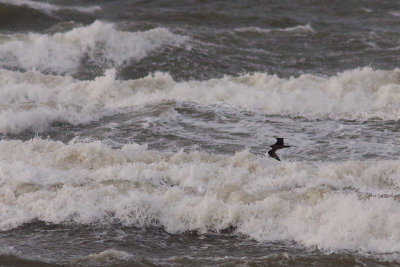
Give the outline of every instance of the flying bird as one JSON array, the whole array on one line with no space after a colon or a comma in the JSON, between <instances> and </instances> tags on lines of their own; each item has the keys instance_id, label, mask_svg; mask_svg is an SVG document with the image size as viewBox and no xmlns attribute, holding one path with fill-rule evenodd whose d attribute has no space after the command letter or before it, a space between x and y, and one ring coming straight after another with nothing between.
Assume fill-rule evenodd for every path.
<instances>
[{"instance_id":1,"label":"flying bird","mask_svg":"<svg viewBox=\"0 0 400 267\"><path fill-rule=\"evenodd\" d=\"M273 148L272 149L268 151L269 156L270 156L275 159L279 161L280 161L279 157L277 156L275 152L280 149L284 148L288 148L291 146L288 146L284 145L284 139L282 138L276 138L277 140L277 142L269 147Z\"/></svg>"}]
</instances>

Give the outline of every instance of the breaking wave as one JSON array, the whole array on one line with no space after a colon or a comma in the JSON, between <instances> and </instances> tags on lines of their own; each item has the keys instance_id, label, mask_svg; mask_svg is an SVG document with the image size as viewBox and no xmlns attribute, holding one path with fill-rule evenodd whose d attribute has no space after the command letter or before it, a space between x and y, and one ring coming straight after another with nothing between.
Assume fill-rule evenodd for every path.
<instances>
[{"instance_id":1,"label":"breaking wave","mask_svg":"<svg viewBox=\"0 0 400 267\"><path fill-rule=\"evenodd\" d=\"M31 221L38 220L55 224L70 223L89 224L93 223L110 224L116 221L126 226L145 227L162 227L171 234L194 230L202 233L221 230L233 227L237 232L261 241L293 240L307 246L331 250L350 249L361 251L390 252L400 251L400 207L399 203L400 173L400 161L390 161L327 163L312 164L296 162L279 163L270 158L257 156L246 150L239 152L232 156L208 154L204 152L179 153L161 153L136 144L128 144L119 149L113 149L99 142L80 143L72 142L68 144L48 140L35 139L28 141L0 141L0 230L9 230ZM110 257L108 252L95 257Z\"/></svg>"},{"instance_id":2,"label":"breaking wave","mask_svg":"<svg viewBox=\"0 0 400 267\"><path fill-rule=\"evenodd\" d=\"M45 13L49 14L55 11L64 10L72 10L77 11L83 13L92 13L101 10L101 7L97 6L89 6L85 7L81 6L66 6L56 5L45 2L39 2L27 0L0 0L0 3L16 6L26 6L33 9L41 11Z\"/></svg>"},{"instance_id":3,"label":"breaking wave","mask_svg":"<svg viewBox=\"0 0 400 267\"><path fill-rule=\"evenodd\" d=\"M66 73L73 73L77 71L81 65L83 60L87 60L101 66L109 62L117 66L122 64L131 60L139 60L145 57L150 53L163 46L168 45L178 45L183 43L187 38L183 36L177 35L164 28L157 28L141 32L133 32L121 31L115 28L114 24L98 21L96 21L90 25L75 28L67 32L56 33L52 34L40 34L36 33L22 34L0 35L0 66L2 67L23 69L28 70L35 69L41 71L61 74Z\"/></svg>"},{"instance_id":4,"label":"breaking wave","mask_svg":"<svg viewBox=\"0 0 400 267\"><path fill-rule=\"evenodd\" d=\"M286 79L262 73L251 74L238 77L227 76L223 78L200 81L176 82L168 74L156 73L141 79L124 81L116 80L116 70L108 70L103 76L91 81L80 81L68 76L45 75L36 71L19 72L0 70L0 133L20 133L28 129L38 132L44 131L52 122L67 122L74 125L88 123L118 113L123 113L134 107L160 103L167 100L190 101L206 105L222 103L236 107L255 110L271 115L300 116L312 119L328 118L337 119L365 120L369 119L396 120L400 119L400 70L384 71L365 68L347 71L332 77L323 77L308 75Z\"/></svg>"}]
</instances>

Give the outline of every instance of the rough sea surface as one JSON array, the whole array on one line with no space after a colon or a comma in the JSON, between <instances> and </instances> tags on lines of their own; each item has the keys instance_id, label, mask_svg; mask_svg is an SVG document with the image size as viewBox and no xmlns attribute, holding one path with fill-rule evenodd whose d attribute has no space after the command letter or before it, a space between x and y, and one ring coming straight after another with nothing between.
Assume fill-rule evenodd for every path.
<instances>
[{"instance_id":1,"label":"rough sea surface","mask_svg":"<svg viewBox=\"0 0 400 267\"><path fill-rule=\"evenodd\" d=\"M400 31L400 2L396 0L369 1L279 0L268 1L114 0L0 0L0 265L11 266L284 266L382 266L400 264ZM268 156L267 152L276 137L283 137L290 148L278 151L280 162Z\"/></svg>"}]
</instances>

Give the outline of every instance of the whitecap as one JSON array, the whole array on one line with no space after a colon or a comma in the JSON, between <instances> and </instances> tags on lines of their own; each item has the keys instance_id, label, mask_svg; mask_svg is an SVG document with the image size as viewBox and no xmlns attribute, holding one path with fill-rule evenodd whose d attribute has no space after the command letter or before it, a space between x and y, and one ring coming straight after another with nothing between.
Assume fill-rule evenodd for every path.
<instances>
[{"instance_id":1,"label":"whitecap","mask_svg":"<svg viewBox=\"0 0 400 267\"><path fill-rule=\"evenodd\" d=\"M29 33L27 34L13 34L5 36L1 36L2 41L0 44L0 66L24 69L36 69L42 71L56 73L74 73L79 67L83 58L87 57L91 61L103 68L104 61L108 61L117 66L132 60L139 60L145 57L150 53L163 46L170 45L179 45L186 41L186 37L174 34L164 28L157 28L141 32L133 32L121 31L116 28L114 24L98 21L87 26L77 27L69 31L65 32L50 34Z\"/></svg>"},{"instance_id":2,"label":"whitecap","mask_svg":"<svg viewBox=\"0 0 400 267\"><path fill-rule=\"evenodd\" d=\"M58 121L68 122L74 125L89 123L114 114L128 112L134 108L170 100L195 102L204 105L210 105L222 103L230 106L253 110L270 115L300 116L310 119L318 119L322 118L337 119L365 120L376 118L383 120L396 120L400 118L400 71L396 69L392 71L373 70L368 68L347 71L331 77L322 77L307 74L286 79L263 73L249 74L237 77L227 76L222 78L203 81L175 82L170 75L158 72L141 79L122 81L116 79L116 69L107 70L105 75L92 81L80 81L68 76L46 75L36 71L30 71L23 73L5 70L0 70L0 133L20 133L28 129L38 132L46 130L51 123Z\"/></svg>"},{"instance_id":3,"label":"whitecap","mask_svg":"<svg viewBox=\"0 0 400 267\"><path fill-rule=\"evenodd\" d=\"M315 33L315 31L309 22L308 24L304 25L298 25L293 27L270 29L255 27L253 26L249 27L245 27L237 28L233 31L243 33L247 32L251 32L264 34L268 34L272 32L304 32Z\"/></svg>"},{"instance_id":4,"label":"whitecap","mask_svg":"<svg viewBox=\"0 0 400 267\"><path fill-rule=\"evenodd\" d=\"M110 249L97 253L93 253L83 257L81 257L73 262L73 264L83 265L97 266L107 264L105 265L112 264L116 264L134 259L135 258L132 254L122 251L115 249Z\"/></svg>"},{"instance_id":5,"label":"whitecap","mask_svg":"<svg viewBox=\"0 0 400 267\"><path fill-rule=\"evenodd\" d=\"M55 11L64 10L72 10L77 11L83 13L93 13L102 9L101 8L100 6L66 6L56 5L45 2L39 2L28 0L0 0L0 4L1 3L17 6L25 6L50 14Z\"/></svg>"}]
</instances>

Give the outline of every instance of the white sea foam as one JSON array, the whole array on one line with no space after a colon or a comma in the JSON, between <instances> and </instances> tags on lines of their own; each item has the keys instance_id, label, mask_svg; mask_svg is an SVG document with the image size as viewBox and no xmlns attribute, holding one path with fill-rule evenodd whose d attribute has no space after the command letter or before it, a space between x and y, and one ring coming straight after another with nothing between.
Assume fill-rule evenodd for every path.
<instances>
[{"instance_id":1,"label":"white sea foam","mask_svg":"<svg viewBox=\"0 0 400 267\"><path fill-rule=\"evenodd\" d=\"M55 11L64 10L72 10L77 11L83 13L92 13L101 10L101 6L66 6L56 5L45 2L41 2L26 0L0 0L0 4L1 3L17 6L27 6L33 9L35 9L50 14Z\"/></svg>"},{"instance_id":2,"label":"white sea foam","mask_svg":"<svg viewBox=\"0 0 400 267\"><path fill-rule=\"evenodd\" d=\"M176 82L167 74L157 73L138 80L119 81L115 79L115 70L108 70L103 77L99 77L92 81L80 81L67 76L44 75L36 71L30 71L23 73L4 70L0 70L0 133L19 133L28 129L39 132L47 129L48 125L56 121L65 121L75 125L88 123L132 108L173 99L177 101L191 101L206 105L221 103L242 108L256 110L268 114L303 116L308 118L361 119L379 118L385 120L396 120L400 118L400 70L388 71L373 70L369 68L351 70L328 78L309 75L303 75L297 78L284 79L273 75L259 73L237 77L227 77L205 81Z\"/></svg>"},{"instance_id":3,"label":"white sea foam","mask_svg":"<svg viewBox=\"0 0 400 267\"><path fill-rule=\"evenodd\" d=\"M387 13L389 14L396 17L400 17L400 11L392 10Z\"/></svg>"},{"instance_id":4,"label":"white sea foam","mask_svg":"<svg viewBox=\"0 0 400 267\"><path fill-rule=\"evenodd\" d=\"M30 34L14 34L5 36L1 36L0 49L0 66L4 66L60 73L68 73L75 72L80 65L83 58L86 57L95 62L97 61L101 64L105 61L109 61L115 64L120 65L127 61L134 60L139 60L145 57L153 51L165 45L178 45L183 43L188 38L174 34L163 28L157 28L141 32L130 32L117 30L114 24L98 21L96 21L90 25L75 28L67 32L48 34L28 33Z\"/></svg>"},{"instance_id":5,"label":"white sea foam","mask_svg":"<svg viewBox=\"0 0 400 267\"><path fill-rule=\"evenodd\" d=\"M126 252L114 249L110 249L97 253L90 254L84 257L79 258L74 264L83 265L98 266L102 266L110 264L118 264L118 262L131 260L131 259L135 258L133 255Z\"/></svg>"},{"instance_id":6,"label":"white sea foam","mask_svg":"<svg viewBox=\"0 0 400 267\"><path fill-rule=\"evenodd\" d=\"M292 27L284 28L270 29L255 27L254 26L248 27L244 27L238 28L233 31L238 32L253 32L257 33L268 34L272 32L305 32L314 33L315 31L312 27L310 23L309 23L305 25L299 25Z\"/></svg>"},{"instance_id":7,"label":"white sea foam","mask_svg":"<svg viewBox=\"0 0 400 267\"><path fill-rule=\"evenodd\" d=\"M0 255L15 255L22 256L22 253L14 248L15 247L2 245L0 247Z\"/></svg>"},{"instance_id":8,"label":"white sea foam","mask_svg":"<svg viewBox=\"0 0 400 267\"><path fill-rule=\"evenodd\" d=\"M374 11L372 9L364 7L361 7L360 10L367 13L371 13Z\"/></svg>"},{"instance_id":9,"label":"white sea foam","mask_svg":"<svg viewBox=\"0 0 400 267\"><path fill-rule=\"evenodd\" d=\"M235 227L237 232L261 241L294 240L308 246L331 250L350 249L368 252L400 252L400 207L399 203L400 171L400 161L381 161L308 164L296 162L280 163L266 157L258 157L245 150L230 156L209 154L204 152L179 153L163 153L147 150L146 146L131 144L116 150L98 142L65 144L53 141L35 139L27 142L0 140L0 230L12 229L32 220L39 220L55 224L73 222L82 224L97 223L107 224L116 220L127 226L161 226L171 234L195 229L201 233ZM109 257L109 252L94 257Z\"/></svg>"}]
</instances>

